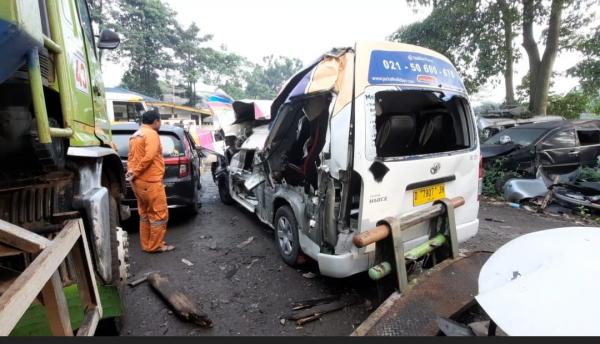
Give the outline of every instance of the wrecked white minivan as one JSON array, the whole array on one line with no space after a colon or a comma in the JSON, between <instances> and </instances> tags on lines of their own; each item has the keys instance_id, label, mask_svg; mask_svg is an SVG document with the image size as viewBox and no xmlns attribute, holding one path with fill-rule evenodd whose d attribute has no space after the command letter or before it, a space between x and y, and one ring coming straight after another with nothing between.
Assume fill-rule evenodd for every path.
<instances>
[{"instance_id":1,"label":"wrecked white minivan","mask_svg":"<svg viewBox=\"0 0 600 344\"><path fill-rule=\"evenodd\" d=\"M297 263L301 252L317 261L321 274L333 277L346 277L369 269L375 262L374 244L359 249L351 243L354 235L372 228L383 218L402 215L419 210L442 198L464 197L466 204L455 211L455 217L459 243L474 236L478 229L478 200L481 180L480 155L474 118L463 83L449 60L434 51L410 45L387 42L356 44L354 48L334 49L291 78L272 104L270 119L256 117L251 106L234 105L236 134L226 136L227 148L214 171L222 202L229 204L236 202L257 215L260 220L274 228L277 247L284 261L292 266ZM428 240L429 228L424 224L406 231L405 249L410 249Z\"/></svg>"}]
</instances>

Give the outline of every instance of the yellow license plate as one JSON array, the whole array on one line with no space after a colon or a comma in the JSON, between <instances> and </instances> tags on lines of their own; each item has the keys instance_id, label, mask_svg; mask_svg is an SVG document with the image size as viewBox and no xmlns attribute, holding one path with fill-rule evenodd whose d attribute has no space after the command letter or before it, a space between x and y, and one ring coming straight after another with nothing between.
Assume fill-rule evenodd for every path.
<instances>
[{"instance_id":1,"label":"yellow license plate","mask_svg":"<svg viewBox=\"0 0 600 344\"><path fill-rule=\"evenodd\" d=\"M417 206L432 202L439 199L445 198L445 188L444 184L440 184L427 187L414 190L413 199L413 206Z\"/></svg>"}]
</instances>

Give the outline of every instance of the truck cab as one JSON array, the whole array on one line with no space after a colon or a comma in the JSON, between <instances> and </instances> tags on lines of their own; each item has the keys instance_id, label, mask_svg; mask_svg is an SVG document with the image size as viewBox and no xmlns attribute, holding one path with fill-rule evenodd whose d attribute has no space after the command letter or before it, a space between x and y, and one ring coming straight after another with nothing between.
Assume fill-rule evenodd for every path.
<instances>
[{"instance_id":1,"label":"truck cab","mask_svg":"<svg viewBox=\"0 0 600 344\"><path fill-rule=\"evenodd\" d=\"M115 49L119 44L119 35L109 30L102 30L96 40L86 0L5 0L0 2L0 50L3 56L0 66L0 159L5 162L0 165L0 219L40 235L51 236L61 230L65 216L82 218L91 243L92 263L101 284L105 286L119 286L127 276L127 263L123 260L126 238L119 226L119 221L128 217L127 209L119 205L125 191L124 171L117 153L113 147L99 57L99 49ZM11 257L5 264L26 264L17 257ZM66 285L70 282L66 276L62 276Z\"/></svg>"}]
</instances>

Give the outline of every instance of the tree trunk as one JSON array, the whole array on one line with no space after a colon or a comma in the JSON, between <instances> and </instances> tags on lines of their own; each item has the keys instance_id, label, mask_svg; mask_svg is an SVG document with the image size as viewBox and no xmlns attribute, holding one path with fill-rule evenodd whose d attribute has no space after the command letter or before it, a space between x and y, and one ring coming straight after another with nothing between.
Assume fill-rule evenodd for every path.
<instances>
[{"instance_id":1,"label":"tree trunk","mask_svg":"<svg viewBox=\"0 0 600 344\"><path fill-rule=\"evenodd\" d=\"M538 47L533 34L534 10L534 0L523 0L523 46L527 53L529 61L529 76L530 80L529 89L529 110L533 112L533 106L535 99L535 91L534 87L540 62L540 56Z\"/></svg>"},{"instance_id":2,"label":"tree trunk","mask_svg":"<svg viewBox=\"0 0 600 344\"><path fill-rule=\"evenodd\" d=\"M515 104L513 75L514 73L513 67L514 61L514 56L512 44L513 38L513 18L510 13L510 9L505 0L500 0L499 3L501 7L503 24L504 26L504 40L505 68L504 74L505 82L505 104L510 105Z\"/></svg>"},{"instance_id":3,"label":"tree trunk","mask_svg":"<svg viewBox=\"0 0 600 344\"><path fill-rule=\"evenodd\" d=\"M558 45L560 33L561 22L561 18L563 7L563 0L553 0L548 28L548 35L544 54L539 66L536 79L532 79L532 84L534 80L533 89L535 93L532 110L534 114L541 115L546 115L547 105L549 86L554 64L558 50Z\"/></svg>"}]
</instances>

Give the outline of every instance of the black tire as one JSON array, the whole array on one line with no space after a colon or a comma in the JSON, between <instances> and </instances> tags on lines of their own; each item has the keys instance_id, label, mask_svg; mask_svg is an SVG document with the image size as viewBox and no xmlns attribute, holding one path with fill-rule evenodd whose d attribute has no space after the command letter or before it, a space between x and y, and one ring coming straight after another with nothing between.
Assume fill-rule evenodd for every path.
<instances>
[{"instance_id":1,"label":"black tire","mask_svg":"<svg viewBox=\"0 0 600 344\"><path fill-rule=\"evenodd\" d=\"M299 265L298 262L301 252L299 241L297 222L292 209L288 206L282 206L277 211L275 215L274 228L275 228L274 232L276 245L280 255L285 263L291 267L295 267Z\"/></svg>"},{"instance_id":2,"label":"black tire","mask_svg":"<svg viewBox=\"0 0 600 344\"><path fill-rule=\"evenodd\" d=\"M221 175L218 179L218 185L219 195L220 199L223 204L230 205L234 204L234 202L230 194L229 189L228 180L228 176L226 175Z\"/></svg>"}]
</instances>

